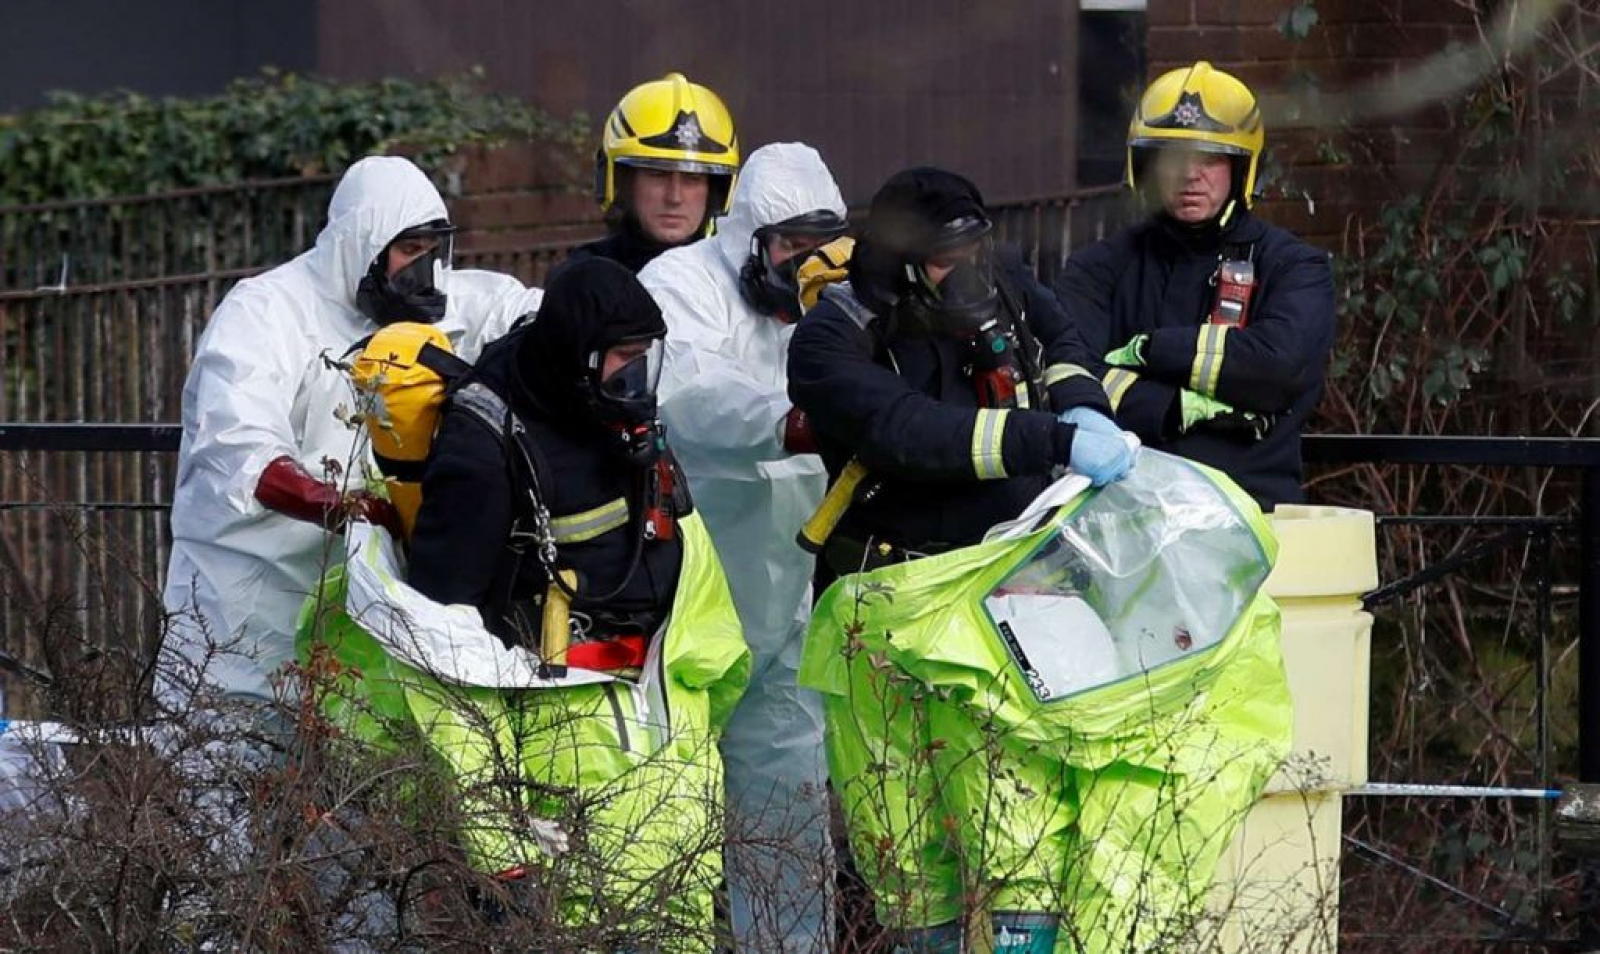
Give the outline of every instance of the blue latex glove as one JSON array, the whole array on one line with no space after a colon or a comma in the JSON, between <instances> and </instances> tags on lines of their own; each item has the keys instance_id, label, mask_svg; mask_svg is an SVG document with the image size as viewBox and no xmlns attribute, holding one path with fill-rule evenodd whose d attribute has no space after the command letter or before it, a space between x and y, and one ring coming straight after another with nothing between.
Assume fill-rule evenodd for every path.
<instances>
[{"instance_id":1,"label":"blue latex glove","mask_svg":"<svg viewBox=\"0 0 1600 954\"><path fill-rule=\"evenodd\" d=\"M1069 453L1069 466L1074 472L1089 478L1094 486L1100 487L1120 479L1132 469L1135 461L1134 449L1124 440L1119 430L1115 436L1080 427L1074 434Z\"/></svg>"},{"instance_id":2,"label":"blue latex glove","mask_svg":"<svg viewBox=\"0 0 1600 954\"><path fill-rule=\"evenodd\" d=\"M1073 425L1080 429L1110 436L1119 436L1124 432L1115 422L1103 414L1089 407L1080 406L1069 409L1059 415L1058 420L1063 423Z\"/></svg>"}]
</instances>

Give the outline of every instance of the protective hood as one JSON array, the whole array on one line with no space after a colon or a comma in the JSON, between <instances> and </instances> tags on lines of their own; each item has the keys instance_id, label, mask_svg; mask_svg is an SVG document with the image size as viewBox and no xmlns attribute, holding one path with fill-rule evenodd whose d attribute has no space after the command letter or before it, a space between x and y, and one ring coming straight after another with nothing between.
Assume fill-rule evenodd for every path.
<instances>
[{"instance_id":1,"label":"protective hood","mask_svg":"<svg viewBox=\"0 0 1600 954\"><path fill-rule=\"evenodd\" d=\"M943 226L965 220L985 223L988 219L981 194L971 181L957 174L936 168L918 167L895 174L873 197L866 224L851 260L850 277L853 290L862 301L881 315L899 301L905 291L904 264L923 261L940 243Z\"/></svg>"},{"instance_id":2,"label":"protective hood","mask_svg":"<svg viewBox=\"0 0 1600 954\"><path fill-rule=\"evenodd\" d=\"M317 280L317 293L355 310L358 285L374 259L401 231L449 216L444 201L428 177L414 164L405 158L372 156L359 161L346 170L329 203L328 222L320 234L308 262Z\"/></svg>"},{"instance_id":3,"label":"protective hood","mask_svg":"<svg viewBox=\"0 0 1600 954\"><path fill-rule=\"evenodd\" d=\"M667 329L659 307L629 270L614 261L596 258L579 261L562 270L546 291L537 320L530 324L518 345L515 375L516 387L538 410L560 422L594 422L588 356L622 342L664 337Z\"/></svg>"},{"instance_id":4,"label":"protective hood","mask_svg":"<svg viewBox=\"0 0 1600 954\"><path fill-rule=\"evenodd\" d=\"M713 239L726 262L737 275L749 254L751 238L756 229L815 210L826 209L845 218L847 210L841 194L821 156L815 149L800 143L775 143L763 147L752 153L740 173L728 215L718 221L716 234Z\"/></svg>"},{"instance_id":5,"label":"protective hood","mask_svg":"<svg viewBox=\"0 0 1600 954\"><path fill-rule=\"evenodd\" d=\"M907 255L927 255L936 244L940 226L966 218L987 219L981 194L971 181L958 174L935 168L922 167L906 170L890 178L874 197L870 206L867 231L875 244L894 252Z\"/></svg>"}]
</instances>

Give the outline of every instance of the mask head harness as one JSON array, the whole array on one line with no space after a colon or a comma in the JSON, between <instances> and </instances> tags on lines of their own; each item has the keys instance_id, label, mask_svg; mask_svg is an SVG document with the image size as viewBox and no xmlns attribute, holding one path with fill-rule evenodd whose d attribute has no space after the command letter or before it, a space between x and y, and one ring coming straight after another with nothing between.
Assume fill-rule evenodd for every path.
<instances>
[{"instance_id":1,"label":"mask head harness","mask_svg":"<svg viewBox=\"0 0 1600 954\"><path fill-rule=\"evenodd\" d=\"M445 315L446 295L438 286L438 277L451 261L453 252L453 236L456 230L446 219L438 219L401 231L376 256L358 285L356 303L359 311L380 326L401 322L434 323ZM412 240L432 240L436 245L391 275L388 271L389 252L396 243Z\"/></svg>"},{"instance_id":2,"label":"mask head harness","mask_svg":"<svg viewBox=\"0 0 1600 954\"><path fill-rule=\"evenodd\" d=\"M801 317L800 289L797 273L803 263L815 253L815 249L795 254L778 264L771 262L770 239L777 236L814 239L819 247L848 231L848 222L832 210L818 209L758 228L752 235L750 253L740 271L740 292L751 307L784 323L792 323Z\"/></svg>"}]
</instances>

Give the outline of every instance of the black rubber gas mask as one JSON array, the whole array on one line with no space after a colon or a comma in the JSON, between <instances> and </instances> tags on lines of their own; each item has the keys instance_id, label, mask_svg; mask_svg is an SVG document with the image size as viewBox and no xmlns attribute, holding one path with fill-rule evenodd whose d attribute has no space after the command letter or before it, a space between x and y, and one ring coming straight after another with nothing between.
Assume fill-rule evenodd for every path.
<instances>
[{"instance_id":1,"label":"black rubber gas mask","mask_svg":"<svg viewBox=\"0 0 1600 954\"><path fill-rule=\"evenodd\" d=\"M932 334L960 338L969 337L998 313L1000 300L994 272L991 242L986 236L975 245L970 256L963 256L936 284L930 276L925 263L905 265L909 290L904 303L910 316Z\"/></svg>"},{"instance_id":2,"label":"black rubber gas mask","mask_svg":"<svg viewBox=\"0 0 1600 954\"><path fill-rule=\"evenodd\" d=\"M447 296L438 286L438 277L451 261L454 226L441 219L400 232L376 257L358 285L356 303L361 312L380 326L407 321L432 323L446 315ZM437 240L437 245L391 275L387 272L390 248L396 243L414 239Z\"/></svg>"},{"instance_id":3,"label":"black rubber gas mask","mask_svg":"<svg viewBox=\"0 0 1600 954\"><path fill-rule=\"evenodd\" d=\"M604 428L618 437L618 451L625 462L635 466L649 466L658 459L664 447L664 431L659 422L657 391L662 364L662 341L654 338L646 351L632 358L608 376L601 377L607 349L591 353L587 381L591 404L597 420Z\"/></svg>"},{"instance_id":4,"label":"black rubber gas mask","mask_svg":"<svg viewBox=\"0 0 1600 954\"><path fill-rule=\"evenodd\" d=\"M740 278L741 293L749 305L761 314L769 315L784 323L792 323L801 317L798 272L803 263L816 252L815 248L795 254L776 265L771 262L770 239L779 236L814 238L819 246L847 232L848 223L834 212L827 210L815 210L756 230L752 236L750 255L741 269Z\"/></svg>"}]
</instances>

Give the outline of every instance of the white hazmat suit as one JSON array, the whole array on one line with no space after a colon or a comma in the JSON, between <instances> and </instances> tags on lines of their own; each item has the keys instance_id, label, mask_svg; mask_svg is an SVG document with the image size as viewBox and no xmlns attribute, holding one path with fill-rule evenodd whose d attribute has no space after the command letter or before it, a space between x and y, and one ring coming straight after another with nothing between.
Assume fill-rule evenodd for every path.
<instances>
[{"instance_id":1,"label":"white hazmat suit","mask_svg":"<svg viewBox=\"0 0 1600 954\"><path fill-rule=\"evenodd\" d=\"M322 528L269 510L254 495L266 465L288 455L319 479L327 473L324 461L338 462L349 488L361 488L366 455L356 456L356 432L336 417L336 408L355 406L347 376L327 364L377 328L356 306L358 284L376 257L403 230L448 217L444 201L424 173L407 159L369 156L349 168L331 198L327 223L312 249L265 274L240 281L219 305L205 329L182 395L183 430L172 516L173 546L163 599L172 619L163 649L205 669L204 680L230 698L271 699L270 675L293 656L297 614L329 563L345 553ZM542 293L502 274L444 268L435 283L448 295L445 316L436 323L462 357L473 360L485 343L503 334L517 317L537 309ZM161 686L170 701L180 701L194 683L183 678Z\"/></svg>"},{"instance_id":2,"label":"white hazmat suit","mask_svg":"<svg viewBox=\"0 0 1600 954\"><path fill-rule=\"evenodd\" d=\"M794 543L795 534L819 503L826 488L826 473L817 455L790 455L781 444L781 424L792 405L787 395L786 362L792 327L754 310L741 295L739 278L755 229L823 208L845 217L844 199L818 153L802 144L772 144L753 152L741 171L729 212L712 237L660 255L638 275L661 307L668 327L659 397L671 443L689 479L692 495L721 557L754 660L749 688L726 728L721 747L725 763L731 831L728 866L733 929L743 950L823 950L831 933L830 897L832 872L820 699L795 681L810 610L813 559Z\"/></svg>"}]
</instances>

